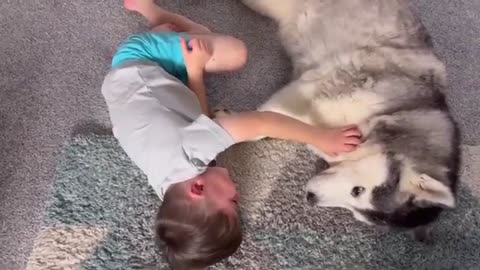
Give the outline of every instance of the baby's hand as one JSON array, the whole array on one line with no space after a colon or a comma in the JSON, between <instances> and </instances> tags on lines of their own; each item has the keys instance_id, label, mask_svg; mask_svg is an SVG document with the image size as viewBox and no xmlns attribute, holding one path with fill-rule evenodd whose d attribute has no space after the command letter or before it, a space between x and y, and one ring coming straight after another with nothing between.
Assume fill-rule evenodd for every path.
<instances>
[{"instance_id":1,"label":"baby's hand","mask_svg":"<svg viewBox=\"0 0 480 270\"><path fill-rule=\"evenodd\" d=\"M361 142L361 133L356 126L349 126L341 128L335 129L330 129L318 128L318 134L316 138L317 143L313 144L318 148L327 154L333 156L337 155L338 153L354 151Z\"/></svg>"},{"instance_id":2,"label":"baby's hand","mask_svg":"<svg viewBox=\"0 0 480 270\"><path fill-rule=\"evenodd\" d=\"M183 54L186 65L187 72L189 77L203 76L204 70L207 63L210 59L212 55L211 50L206 42L195 38L189 41L187 46L185 39L181 38L180 41Z\"/></svg>"}]
</instances>

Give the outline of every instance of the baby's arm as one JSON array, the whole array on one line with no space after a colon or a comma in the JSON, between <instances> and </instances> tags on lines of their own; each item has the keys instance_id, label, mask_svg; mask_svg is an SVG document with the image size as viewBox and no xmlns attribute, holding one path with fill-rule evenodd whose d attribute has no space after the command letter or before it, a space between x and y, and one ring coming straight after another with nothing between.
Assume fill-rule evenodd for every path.
<instances>
[{"instance_id":1,"label":"baby's arm","mask_svg":"<svg viewBox=\"0 0 480 270\"><path fill-rule=\"evenodd\" d=\"M206 89L204 81L204 71L206 63L211 57L211 52L208 46L202 41L198 39L193 39L188 43L183 39L181 39L181 46L185 61L188 77L188 86L196 95L198 99L203 113L211 118L212 115L209 108L206 93ZM189 50L188 45L190 45L190 49Z\"/></svg>"},{"instance_id":2,"label":"baby's arm","mask_svg":"<svg viewBox=\"0 0 480 270\"><path fill-rule=\"evenodd\" d=\"M195 77L188 76L188 87L194 92L198 99L203 113L204 114L210 117L212 117L212 115L208 105L208 102L206 94L206 89L204 81L203 76L199 76Z\"/></svg>"},{"instance_id":3,"label":"baby's arm","mask_svg":"<svg viewBox=\"0 0 480 270\"><path fill-rule=\"evenodd\" d=\"M329 129L312 126L287 116L281 114L270 112L243 112L235 114L219 117L216 120L223 128L229 132L236 142L248 141L263 136L280 139L297 141L303 143L312 145L329 155L334 155L341 152L349 152L354 150L357 145L361 143L361 132L354 126L336 129Z\"/></svg>"}]
</instances>

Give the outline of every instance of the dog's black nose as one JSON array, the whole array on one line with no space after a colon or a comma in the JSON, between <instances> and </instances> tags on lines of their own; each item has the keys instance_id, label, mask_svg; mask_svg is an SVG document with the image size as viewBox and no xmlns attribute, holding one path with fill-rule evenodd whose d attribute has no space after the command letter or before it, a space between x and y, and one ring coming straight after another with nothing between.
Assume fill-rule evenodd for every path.
<instances>
[{"instance_id":1,"label":"dog's black nose","mask_svg":"<svg viewBox=\"0 0 480 270\"><path fill-rule=\"evenodd\" d=\"M318 198L315 194L311 192L307 192L306 198L308 203L308 204L312 205L312 206L317 204L318 200Z\"/></svg>"}]
</instances>

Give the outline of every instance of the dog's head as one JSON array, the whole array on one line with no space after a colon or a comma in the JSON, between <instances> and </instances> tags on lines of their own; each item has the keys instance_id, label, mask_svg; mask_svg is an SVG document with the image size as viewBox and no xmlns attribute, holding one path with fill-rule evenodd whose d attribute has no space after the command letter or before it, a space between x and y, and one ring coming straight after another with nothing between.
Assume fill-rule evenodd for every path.
<instances>
[{"instance_id":1,"label":"dog's head","mask_svg":"<svg viewBox=\"0 0 480 270\"><path fill-rule=\"evenodd\" d=\"M343 207L352 211L356 219L370 224L407 229L426 225L434 221L443 209L455 207L455 194L457 162L457 146L455 130L451 121L443 113L433 112L425 112L421 114L409 112L376 124L363 147L378 147L381 151L372 152L358 159L352 160L346 160L335 164L309 181L306 188L306 197L309 204L327 207ZM427 119L434 122L426 123Z\"/></svg>"},{"instance_id":2,"label":"dog's head","mask_svg":"<svg viewBox=\"0 0 480 270\"><path fill-rule=\"evenodd\" d=\"M405 164L384 154L375 154L356 161L345 161L328 169L310 180L307 186L307 200L309 204L327 207L343 207L352 211L356 219L372 224L396 227L411 228L428 224L436 219L442 208L452 208L456 204L453 190L448 186L426 174L415 172L410 164Z\"/></svg>"}]
</instances>

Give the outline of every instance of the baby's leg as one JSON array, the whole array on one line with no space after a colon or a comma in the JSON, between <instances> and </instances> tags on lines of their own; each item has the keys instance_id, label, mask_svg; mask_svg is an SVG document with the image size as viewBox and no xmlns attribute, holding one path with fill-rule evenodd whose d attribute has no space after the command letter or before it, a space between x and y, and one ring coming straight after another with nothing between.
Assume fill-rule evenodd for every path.
<instances>
[{"instance_id":1,"label":"baby's leg","mask_svg":"<svg viewBox=\"0 0 480 270\"><path fill-rule=\"evenodd\" d=\"M172 24L176 26L178 31L176 32L208 33L211 31L206 27L200 24L194 22L183 16L168 11L162 8L155 4L153 0L124 0L124 4L125 8L129 10L138 12L146 18L152 26L162 25L167 24Z\"/></svg>"},{"instance_id":2,"label":"baby's leg","mask_svg":"<svg viewBox=\"0 0 480 270\"><path fill-rule=\"evenodd\" d=\"M125 9L136 11L145 16L152 25L157 25L152 29L155 31L164 31L187 32L191 39L196 38L206 41L213 51L211 59L206 65L206 71L212 73L225 72L238 70L244 66L247 60L247 50L245 44L241 41L235 38L211 33L209 29L202 25L196 23L183 16L169 12L155 4L153 0L124 0Z\"/></svg>"},{"instance_id":3,"label":"baby's leg","mask_svg":"<svg viewBox=\"0 0 480 270\"><path fill-rule=\"evenodd\" d=\"M206 72L211 73L229 72L241 69L246 64L248 56L247 49L243 41L230 36L226 36L217 34L206 34L188 33L190 39L199 39L205 41L210 47L213 55L207 63L205 68Z\"/></svg>"},{"instance_id":4,"label":"baby's leg","mask_svg":"<svg viewBox=\"0 0 480 270\"><path fill-rule=\"evenodd\" d=\"M179 32L179 27L171 23L167 23L159 25L158 25L152 28L151 30L155 32Z\"/></svg>"}]
</instances>

